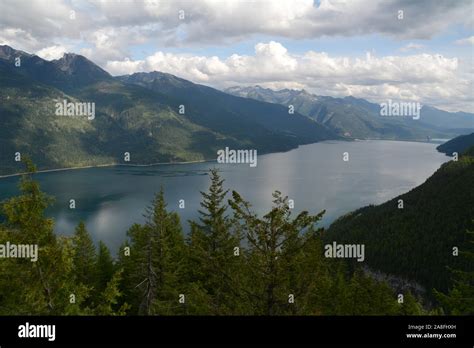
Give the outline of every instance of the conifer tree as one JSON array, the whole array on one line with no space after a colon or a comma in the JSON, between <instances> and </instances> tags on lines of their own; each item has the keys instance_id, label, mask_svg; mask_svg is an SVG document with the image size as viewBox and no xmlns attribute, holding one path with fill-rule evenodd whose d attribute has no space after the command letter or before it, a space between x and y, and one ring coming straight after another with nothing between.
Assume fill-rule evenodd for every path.
<instances>
[{"instance_id":1,"label":"conifer tree","mask_svg":"<svg viewBox=\"0 0 474 348\"><path fill-rule=\"evenodd\" d=\"M97 283L96 288L98 292L100 292L106 289L107 285L112 279L115 272L115 268L114 261L107 246L100 240L99 245L96 265L97 269Z\"/></svg>"},{"instance_id":2,"label":"conifer tree","mask_svg":"<svg viewBox=\"0 0 474 348\"><path fill-rule=\"evenodd\" d=\"M17 314L34 315L46 315L74 313L80 313L81 311L78 305L88 295L85 288L75 285L73 271L73 248L67 238L57 238L53 231L53 220L45 217L43 212L53 200L40 190L39 184L31 178L36 169L30 160L26 160L27 174L23 175L20 182L21 195L6 200L1 207L2 214L5 218L4 229L4 238L12 243L38 245L38 258L36 262L25 259L14 259L8 260L8 267L2 270L7 272L0 277L7 284L6 288L15 289L9 292L3 292L0 296L4 298L10 307L5 311ZM72 294L77 301L71 303Z\"/></svg>"},{"instance_id":3,"label":"conifer tree","mask_svg":"<svg viewBox=\"0 0 474 348\"><path fill-rule=\"evenodd\" d=\"M163 188L154 198L151 206L147 209L145 215L147 219L145 225L134 225L129 231L131 256L127 266L124 270L132 273L127 276L135 289L131 291L138 296L138 301L134 303L136 312L142 315L165 314L179 314L186 310L178 301L181 289L183 289L182 281L183 277L184 241L179 216L175 213L171 213L166 210Z\"/></svg>"},{"instance_id":4,"label":"conifer tree","mask_svg":"<svg viewBox=\"0 0 474 348\"><path fill-rule=\"evenodd\" d=\"M464 267L461 269L451 270L453 277L453 285L447 294L434 290L435 295L440 302L447 313L451 315L474 315L474 231L467 231L467 241L465 249L460 251L458 257L462 258Z\"/></svg>"},{"instance_id":5,"label":"conifer tree","mask_svg":"<svg viewBox=\"0 0 474 348\"><path fill-rule=\"evenodd\" d=\"M393 315L398 314L399 309L394 292L385 282L378 282L369 276L364 274L361 269L356 269L347 285L348 295L344 297L347 302L344 303L343 311L345 315Z\"/></svg>"},{"instance_id":6,"label":"conifer tree","mask_svg":"<svg viewBox=\"0 0 474 348\"><path fill-rule=\"evenodd\" d=\"M403 303L401 304L400 313L402 315L422 315L426 314L421 305L409 290L404 294Z\"/></svg>"},{"instance_id":7,"label":"conifer tree","mask_svg":"<svg viewBox=\"0 0 474 348\"><path fill-rule=\"evenodd\" d=\"M97 279L96 248L85 226L84 222L81 221L76 228L73 239L74 257L73 255L74 271L78 282L88 287L92 288L96 286Z\"/></svg>"},{"instance_id":8,"label":"conifer tree","mask_svg":"<svg viewBox=\"0 0 474 348\"><path fill-rule=\"evenodd\" d=\"M138 229L141 225L133 224L127 232L128 239L119 247L117 262L115 268L122 270L122 272L118 286L118 288L121 293L123 301L129 304L129 314L138 314L139 301L138 299L140 295L138 294L136 286L136 278L135 269L138 267L135 259L137 258L131 254L131 245L132 235L135 235L134 230Z\"/></svg>"},{"instance_id":9,"label":"conifer tree","mask_svg":"<svg viewBox=\"0 0 474 348\"><path fill-rule=\"evenodd\" d=\"M95 309L93 313L97 315L116 316L122 316L126 315L127 311L130 307L126 302L119 302L122 296L119 285L121 280L122 270L119 270L112 274L112 277L106 285L103 291L100 292L100 298L99 303Z\"/></svg>"},{"instance_id":10,"label":"conifer tree","mask_svg":"<svg viewBox=\"0 0 474 348\"><path fill-rule=\"evenodd\" d=\"M249 270L249 277L253 280L251 288L247 291L248 298L254 309L254 314L262 315L270 315L294 313L290 296L294 295L295 299L305 291L298 280L299 274L294 274L294 269L301 259L304 246L316 232L315 225L322 217L324 211L314 216L310 215L305 211L292 219L287 197L283 197L278 190L273 195L273 209L261 218L250 210L250 204L242 199L238 193L233 191L233 199L229 201L235 215L236 221L241 221L240 229L245 232L249 250L248 256Z\"/></svg>"},{"instance_id":11,"label":"conifer tree","mask_svg":"<svg viewBox=\"0 0 474 348\"><path fill-rule=\"evenodd\" d=\"M306 236L306 240L300 251L292 258L288 258L287 265L284 266L289 275L288 279L292 293L294 296L294 303L287 306L287 313L298 315L323 315L328 311L329 307L333 305L338 295L338 291L333 288L333 279L338 271L337 267L324 258L323 247L321 236L322 231L318 230L312 236Z\"/></svg>"},{"instance_id":12,"label":"conifer tree","mask_svg":"<svg viewBox=\"0 0 474 348\"><path fill-rule=\"evenodd\" d=\"M227 208L225 198L228 191L223 188L224 179L220 177L217 169L211 169L210 174L211 183L208 192L201 192L202 198L199 222L191 222L191 232L188 240L189 246L189 260L190 280L200 286L208 296L207 300L209 305L210 314L220 315L227 314L239 314L241 310L241 302L239 298L239 267L242 263L240 240L240 234L231 232L232 223L226 212Z\"/></svg>"}]
</instances>

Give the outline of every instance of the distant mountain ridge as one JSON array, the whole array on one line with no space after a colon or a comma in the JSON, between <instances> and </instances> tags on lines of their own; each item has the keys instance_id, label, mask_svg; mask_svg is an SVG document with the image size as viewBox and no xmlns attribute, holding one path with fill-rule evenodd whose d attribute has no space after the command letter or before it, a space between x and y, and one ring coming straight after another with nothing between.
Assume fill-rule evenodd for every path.
<instances>
[{"instance_id":1,"label":"distant mountain ridge","mask_svg":"<svg viewBox=\"0 0 474 348\"><path fill-rule=\"evenodd\" d=\"M163 73L138 74L127 77L114 77L86 58L75 54L65 54L61 59L50 61L7 46L0 46L0 168L0 174L16 173L23 170L21 163L14 161L14 154L19 152L23 155L31 157L40 169L49 169L104 164L124 163L124 152L132 154L129 164L206 160L215 159L217 151L227 146L238 149L257 149L259 154L278 151L287 151L300 145L330 139L340 139L335 133L312 119L297 113L289 115L286 108L279 105L237 97ZM83 118L56 116L55 104L62 100L95 103L96 116L92 122ZM179 113L180 105L186 107L183 114Z\"/></svg>"},{"instance_id":2,"label":"distant mountain ridge","mask_svg":"<svg viewBox=\"0 0 474 348\"><path fill-rule=\"evenodd\" d=\"M240 125L254 122L274 132L282 132L290 137L299 137L304 142L310 142L316 139L324 140L337 139L337 135L326 127L313 120L298 113L289 114L288 109L276 104L235 97L207 86L199 85L172 75L155 71L148 73L138 73L116 77L122 82L128 85L137 85L166 95L177 100L200 114L190 116L194 119L199 117L199 121L207 125L218 125L218 129L233 133L235 128L241 128ZM223 124L222 115L231 115Z\"/></svg>"},{"instance_id":3,"label":"distant mountain ridge","mask_svg":"<svg viewBox=\"0 0 474 348\"><path fill-rule=\"evenodd\" d=\"M104 80L109 80L113 79L111 75L95 64L83 56L70 53L66 53L62 58L56 60L50 61L45 60L37 56L5 46L0 45L0 61L8 64L3 64L4 72L15 73L30 78L39 82L62 90L71 92L81 87ZM18 57L18 62L19 66L16 65Z\"/></svg>"},{"instance_id":4,"label":"distant mountain ridge","mask_svg":"<svg viewBox=\"0 0 474 348\"><path fill-rule=\"evenodd\" d=\"M354 138L365 138L411 140L425 140L429 138L451 138L461 134L472 132L474 128L474 114L464 113L451 113L427 106L423 106L421 110L421 116L419 120L415 120L410 117L386 117L380 116L380 105L371 103L366 100L352 97L336 98L325 96L316 96L304 90L295 90L285 89L276 91L258 86L244 87L237 86L224 89L226 93L247 98L281 104L286 106L293 105L296 111L313 119L333 130L339 135Z\"/></svg>"}]
</instances>

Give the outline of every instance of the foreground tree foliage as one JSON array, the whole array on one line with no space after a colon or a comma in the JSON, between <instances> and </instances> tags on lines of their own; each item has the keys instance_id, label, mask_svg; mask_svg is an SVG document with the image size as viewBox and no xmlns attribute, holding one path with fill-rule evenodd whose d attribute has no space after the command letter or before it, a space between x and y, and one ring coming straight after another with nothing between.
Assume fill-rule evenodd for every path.
<instances>
[{"instance_id":1,"label":"foreground tree foliage","mask_svg":"<svg viewBox=\"0 0 474 348\"><path fill-rule=\"evenodd\" d=\"M5 221L0 226L0 243L38 245L38 257L36 262L23 258L5 258L0 260L0 315L68 315L101 314L105 311L101 308L117 304L120 296L116 281L107 283L106 288L101 292L97 292L97 260L95 248L83 223L79 224L73 238L58 237L53 233L54 220L45 217L44 211L53 200L40 190L38 183L33 180L30 174L35 171L35 167L27 160L27 175L23 176L20 183L21 194L3 202L1 206L2 217ZM121 305L112 312L104 314L124 314L125 305Z\"/></svg>"},{"instance_id":2,"label":"foreground tree foliage","mask_svg":"<svg viewBox=\"0 0 474 348\"><path fill-rule=\"evenodd\" d=\"M452 255L454 245L462 251L467 240L465 231L471 229L474 216L474 147L471 147L455 161L446 162L430 177L421 185L408 192L379 205L360 208L339 218L331 224L325 239L327 243L335 242L351 244L363 244L371 247L366 249L366 262L369 267L385 273L412 280L423 285L430 292L434 288L446 293L453 288L453 269L474 270L474 264L466 258Z\"/></svg>"},{"instance_id":3,"label":"foreground tree foliage","mask_svg":"<svg viewBox=\"0 0 474 348\"><path fill-rule=\"evenodd\" d=\"M252 314L272 315L277 314L295 314L299 312L298 307L301 298L304 301L308 293L309 279L314 277L320 261L311 257L315 249L311 250L311 240L316 237L317 232L313 227L320 219L324 212L312 217L306 212L299 214L296 218L292 219L287 197L283 197L278 191L273 194L273 209L261 219L251 211L250 204L244 201L236 191L232 193L233 199L228 201L234 212L237 231L246 236L247 248L245 253L246 263L246 273L250 280L245 290L246 300L252 304ZM311 265L306 264L309 260Z\"/></svg>"},{"instance_id":4,"label":"foreground tree foliage","mask_svg":"<svg viewBox=\"0 0 474 348\"><path fill-rule=\"evenodd\" d=\"M287 197L276 191L273 195L273 206L267 214L258 216L247 201L234 190L231 195L224 188L224 182L215 169L210 174L211 183L208 192L203 192L199 221L190 221L190 233L185 237L178 214L168 211L162 188L145 212L146 223L132 225L127 234L128 238L118 251L116 260L101 241L96 249L84 223L80 223L72 237L58 237L53 233L54 220L45 217L44 211L52 201L41 190L30 174L23 177L20 184L21 194L1 203L0 243L39 244L39 256L36 263L28 259L12 258L0 258L0 315L299 315L417 315L428 314L410 292L404 294L404 302L399 304L398 296L386 283L375 280L349 262L324 258L323 229L316 227L325 211L312 215L305 211L293 217ZM469 314L471 309L459 303L466 295L472 294L472 279L462 272L456 287L447 294L439 293L445 307L452 313ZM29 164L28 173L34 172L34 167Z\"/></svg>"},{"instance_id":5,"label":"foreground tree foliage","mask_svg":"<svg viewBox=\"0 0 474 348\"><path fill-rule=\"evenodd\" d=\"M179 218L176 213L170 213L166 210L163 189L155 197L151 207L147 208L146 216L147 220L144 225L135 224L128 232L129 242L123 249L130 253L120 259L119 265L124 269L125 273L122 285L127 300L132 306L132 312L143 315L157 315L184 314L186 310L185 306L181 306L178 300L180 292L183 288L185 253L184 240Z\"/></svg>"},{"instance_id":6,"label":"foreground tree foliage","mask_svg":"<svg viewBox=\"0 0 474 348\"><path fill-rule=\"evenodd\" d=\"M447 294L435 290L435 294L441 303L443 309L447 314L456 315L474 315L474 231L467 231L467 241L465 248L460 251L460 257L465 261L463 269L451 269L453 277L453 286Z\"/></svg>"},{"instance_id":7,"label":"foreground tree foliage","mask_svg":"<svg viewBox=\"0 0 474 348\"><path fill-rule=\"evenodd\" d=\"M241 241L240 233L231 230L232 223L227 214L227 207L225 203L225 197L228 191L224 191L223 182L215 169L210 172L211 184L208 193L201 192L203 199L201 206L199 222L191 222L191 230L188 240L188 279L195 287L204 303L200 304L206 309L206 314L223 315L242 314L247 311L246 304L241 297L241 285L243 281L241 269L244 266L240 257Z\"/></svg>"}]
</instances>

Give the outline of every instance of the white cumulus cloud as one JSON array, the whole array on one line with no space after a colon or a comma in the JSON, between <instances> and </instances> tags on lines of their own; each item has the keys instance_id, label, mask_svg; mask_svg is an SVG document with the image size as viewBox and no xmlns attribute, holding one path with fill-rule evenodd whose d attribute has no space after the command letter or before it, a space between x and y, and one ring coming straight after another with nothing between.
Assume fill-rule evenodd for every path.
<instances>
[{"instance_id":1,"label":"white cumulus cloud","mask_svg":"<svg viewBox=\"0 0 474 348\"><path fill-rule=\"evenodd\" d=\"M274 41L256 44L253 56L233 54L224 59L213 56L209 57L167 53L159 51L143 60L135 60L109 61L105 66L108 71L115 75L128 74L139 72L160 71L170 73L197 83L202 83L221 88L237 85L249 85L258 84L272 88L304 88L320 95L344 96L351 95L375 101L384 100L388 98L417 100L423 103L441 107L452 110L473 110L472 79L463 75L460 62L457 58L444 57L443 55L422 53L405 56L390 56L378 57L368 53L363 57L332 56L324 52L308 51L303 54L292 54L281 44Z\"/></svg>"},{"instance_id":2,"label":"white cumulus cloud","mask_svg":"<svg viewBox=\"0 0 474 348\"><path fill-rule=\"evenodd\" d=\"M54 45L42 49L35 53L37 55L42 58L48 60L52 60L61 58L68 50L67 48L63 46Z\"/></svg>"}]
</instances>

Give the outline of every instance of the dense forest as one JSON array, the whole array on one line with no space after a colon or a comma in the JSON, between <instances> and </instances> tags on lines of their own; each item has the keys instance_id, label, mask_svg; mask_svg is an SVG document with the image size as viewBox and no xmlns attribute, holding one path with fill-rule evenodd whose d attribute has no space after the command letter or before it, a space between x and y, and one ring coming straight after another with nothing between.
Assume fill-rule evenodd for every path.
<instances>
[{"instance_id":1,"label":"dense forest","mask_svg":"<svg viewBox=\"0 0 474 348\"><path fill-rule=\"evenodd\" d=\"M53 232L54 221L44 215L45 209L52 201L33 179L34 166L28 162L27 174L22 177L20 184L21 195L5 200L1 205L0 243L39 244L39 255L36 262L19 258L0 258L0 315L382 315L465 314L472 313L472 302L466 301L466 295L472 292L472 273L457 272L457 285L451 292L438 292L439 306L427 308L409 292L398 294L386 284L370 277L359 268L343 260L324 257L323 235L327 232L316 226L325 211L313 215L305 211L293 216L287 198L277 191L273 194L273 208L265 216L257 216L249 203L235 191L231 192L225 189L224 182L215 169L210 171L210 186L207 192L203 192L199 221L190 221L192 231L185 236L178 214L167 209L163 190L158 192L148 208L144 209L147 223L130 226L128 237L114 258L104 243L94 245L84 223L80 223L72 237L58 236ZM403 255L407 251L396 249Z\"/></svg>"},{"instance_id":2,"label":"dense forest","mask_svg":"<svg viewBox=\"0 0 474 348\"><path fill-rule=\"evenodd\" d=\"M457 152L459 155L467 151L474 146L474 133L470 133L472 134L462 135L450 140L438 146L437 150L448 155L448 156L452 156L454 152Z\"/></svg>"},{"instance_id":3,"label":"dense forest","mask_svg":"<svg viewBox=\"0 0 474 348\"><path fill-rule=\"evenodd\" d=\"M326 236L328 242L335 240L341 243L363 243L366 247L366 262L371 268L417 281L427 288L429 296L433 295L431 290L435 288L439 290L448 291L456 287L460 272L468 272L470 291L470 312L474 314L474 296L473 292L474 282L474 258L470 256L473 251L473 237L470 231L474 231L474 146L456 161L450 161L444 164L423 184L404 194L378 206L370 206L359 209L340 218L332 224Z\"/></svg>"}]
</instances>

